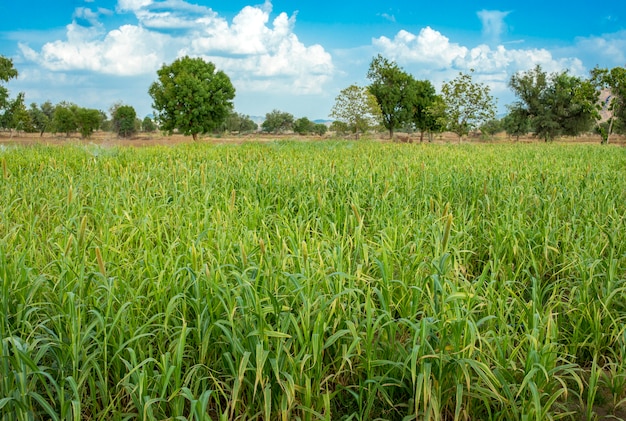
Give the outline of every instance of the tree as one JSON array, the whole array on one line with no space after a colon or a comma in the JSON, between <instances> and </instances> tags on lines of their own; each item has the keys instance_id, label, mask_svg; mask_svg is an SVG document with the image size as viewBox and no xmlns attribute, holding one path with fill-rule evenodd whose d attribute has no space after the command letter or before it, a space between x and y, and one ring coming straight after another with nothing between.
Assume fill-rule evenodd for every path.
<instances>
[{"instance_id":1,"label":"tree","mask_svg":"<svg viewBox=\"0 0 626 421\"><path fill-rule=\"evenodd\" d=\"M127 105L115 104L111 109L113 131L120 137L127 138L132 136L137 132L136 121L137 117L134 107Z\"/></svg>"},{"instance_id":2,"label":"tree","mask_svg":"<svg viewBox=\"0 0 626 421\"><path fill-rule=\"evenodd\" d=\"M32 124L30 116L24 104L24 93L19 93L15 99L7 101L5 111L0 120L0 125L11 130L11 136L13 136L13 130L31 132L34 130Z\"/></svg>"},{"instance_id":3,"label":"tree","mask_svg":"<svg viewBox=\"0 0 626 421\"><path fill-rule=\"evenodd\" d=\"M538 64L534 69L513 75L508 84L520 101L509 107L521 116L528 118L530 127L537 137L543 138L547 142L561 135L568 135L573 136L585 131L590 130L598 114L597 110L598 94L593 83L568 74L567 71L547 75Z\"/></svg>"},{"instance_id":4,"label":"tree","mask_svg":"<svg viewBox=\"0 0 626 421\"><path fill-rule=\"evenodd\" d=\"M323 136L328 130L328 128L325 124L321 123L317 123L313 125L312 132L317 135L319 136Z\"/></svg>"},{"instance_id":5,"label":"tree","mask_svg":"<svg viewBox=\"0 0 626 421\"><path fill-rule=\"evenodd\" d=\"M18 77L18 72L13 66L12 60L0 55L0 81L7 82L12 79ZM5 87L0 85L0 110L7 108L8 102L9 92Z\"/></svg>"},{"instance_id":6,"label":"tree","mask_svg":"<svg viewBox=\"0 0 626 421\"><path fill-rule=\"evenodd\" d=\"M146 116L143 120L141 126L143 132L151 132L149 133L156 131L157 127L153 120L148 116Z\"/></svg>"},{"instance_id":7,"label":"tree","mask_svg":"<svg viewBox=\"0 0 626 421\"><path fill-rule=\"evenodd\" d=\"M45 131L49 130L52 120L54 109L53 104L49 101L47 101L39 106L35 103L31 103L30 107L28 110L33 128L36 131L40 133L40 137L42 137Z\"/></svg>"},{"instance_id":8,"label":"tree","mask_svg":"<svg viewBox=\"0 0 626 421\"><path fill-rule=\"evenodd\" d=\"M342 121L336 120L331 123L330 128L331 131L335 132L336 135L344 135L344 134L349 132L349 128L347 123L346 123Z\"/></svg>"},{"instance_id":9,"label":"tree","mask_svg":"<svg viewBox=\"0 0 626 421\"><path fill-rule=\"evenodd\" d=\"M492 139L494 135L500 132L503 128L502 121L494 118L486 121L480 126L480 130L483 137L487 137Z\"/></svg>"},{"instance_id":10,"label":"tree","mask_svg":"<svg viewBox=\"0 0 626 421\"><path fill-rule=\"evenodd\" d=\"M268 113L266 113L265 120L261 125L263 131L266 132L281 133L292 129L294 122L294 116L287 112L283 112L276 109Z\"/></svg>"},{"instance_id":11,"label":"tree","mask_svg":"<svg viewBox=\"0 0 626 421\"><path fill-rule=\"evenodd\" d=\"M530 130L530 121L527 115L524 110L517 107L509 107L509 113L503 118L501 123L503 128L509 136L515 136L517 141L519 141L519 137L527 134Z\"/></svg>"},{"instance_id":12,"label":"tree","mask_svg":"<svg viewBox=\"0 0 626 421\"><path fill-rule=\"evenodd\" d=\"M604 89L609 91L609 95L606 100L605 103L601 104L602 108L608 112L608 118L605 122L600 120L595 130L600 133L602 137L602 144L608 144L610 137L613 132L626 130L626 68L620 67L616 67L610 70L595 67L591 72L591 81L600 89Z\"/></svg>"},{"instance_id":13,"label":"tree","mask_svg":"<svg viewBox=\"0 0 626 421\"><path fill-rule=\"evenodd\" d=\"M153 83L149 89L149 93L154 100L153 107L156 111L156 119L160 124L160 128L170 134L177 130L186 135L191 135L196 141L198 134L204 134L217 129L221 126L232 109L235 90L228 76L222 71L217 71L214 64L210 62L206 62L200 58L191 58L186 56L175 60L171 65L163 65L158 72L158 81Z\"/></svg>"},{"instance_id":14,"label":"tree","mask_svg":"<svg viewBox=\"0 0 626 421\"><path fill-rule=\"evenodd\" d=\"M295 121L293 125L293 131L301 135L305 135L312 132L314 128L315 124L306 117L303 117L296 120Z\"/></svg>"},{"instance_id":15,"label":"tree","mask_svg":"<svg viewBox=\"0 0 626 421\"><path fill-rule=\"evenodd\" d=\"M467 135L472 130L474 130L484 122L494 118L496 109L494 100L490 93L490 89L487 85L473 81L471 73L464 73L460 72L456 78L449 82L444 83L442 87L442 95L445 105L445 109L448 125L448 129L459 136L459 143L463 135Z\"/></svg>"},{"instance_id":16,"label":"tree","mask_svg":"<svg viewBox=\"0 0 626 421\"><path fill-rule=\"evenodd\" d=\"M348 130L354 132L358 140L360 133L366 132L381 121L382 117L381 109L376 97L366 88L355 85L352 85L340 91L335 100L335 104L331 110L330 116L347 124Z\"/></svg>"},{"instance_id":17,"label":"tree","mask_svg":"<svg viewBox=\"0 0 626 421\"><path fill-rule=\"evenodd\" d=\"M53 131L56 133L65 133L69 138L71 133L76 131L78 127L75 112L78 107L76 105L64 102L61 102L55 106L52 120Z\"/></svg>"},{"instance_id":18,"label":"tree","mask_svg":"<svg viewBox=\"0 0 626 421\"><path fill-rule=\"evenodd\" d=\"M374 95L381 109L383 126L389 131L390 138L393 138L393 134L395 129L400 127L411 120L413 116L412 95L411 91L414 87L413 83L414 79L400 68L395 62L390 61L379 54L372 60L366 77L372 82L368 87L369 91Z\"/></svg>"},{"instance_id":19,"label":"tree","mask_svg":"<svg viewBox=\"0 0 626 421\"><path fill-rule=\"evenodd\" d=\"M89 138L94 131L98 130L102 121L102 116L99 110L79 107L74 110L77 127L83 138Z\"/></svg>"},{"instance_id":20,"label":"tree","mask_svg":"<svg viewBox=\"0 0 626 421\"><path fill-rule=\"evenodd\" d=\"M410 108L410 119L416 130L420 131L420 142L423 142L424 133L430 133L439 129L437 122L428 111L437 99L436 90L430 81L426 80L416 80L414 79L410 81L409 96L408 101Z\"/></svg>"},{"instance_id":21,"label":"tree","mask_svg":"<svg viewBox=\"0 0 626 421\"><path fill-rule=\"evenodd\" d=\"M255 131L258 129L258 125L247 115L242 114L232 111L229 115L225 121L223 125L223 131L243 133L247 133Z\"/></svg>"}]
</instances>

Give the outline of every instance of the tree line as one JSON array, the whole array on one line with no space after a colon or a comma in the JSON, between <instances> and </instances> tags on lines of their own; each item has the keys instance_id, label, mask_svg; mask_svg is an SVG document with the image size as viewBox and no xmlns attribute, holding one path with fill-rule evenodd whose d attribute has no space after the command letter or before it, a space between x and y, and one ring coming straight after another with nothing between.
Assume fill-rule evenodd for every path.
<instances>
[{"instance_id":1,"label":"tree line","mask_svg":"<svg viewBox=\"0 0 626 421\"><path fill-rule=\"evenodd\" d=\"M386 130L392 140L396 131L420 132L420 142L444 131L454 132L460 138L478 130L484 135L492 135L503 130L515 138L531 133L547 142L563 135L573 136L594 131L601 137L603 143L608 143L612 133L626 133L626 69L619 67L611 69L594 68L587 79L574 76L565 71L549 74L538 65L529 71L515 73L507 84L518 99L507 107L508 113L501 119L496 119L496 103L487 85L474 80L474 72L460 73L452 80L444 83L439 94L429 80L419 80L382 55L372 58L367 74L368 86L352 85L340 91L329 114L335 120L329 128L339 134L352 133L355 137L372 130ZM49 102L25 106L23 92L11 101L7 89L0 84L0 127L14 131L65 133L79 132L85 138L97 130L110 130L122 137L131 137L139 131L153 132L158 129L169 134L176 132L196 138L200 134L227 132L245 133L257 131L259 127L249 116L235 112L233 102L235 91L229 77L212 63L199 58L182 57L169 64L164 64L157 72L157 79L149 88L148 93L152 98L155 118L138 119L132 105L114 104L109 111L111 119L103 111L85 108L66 102L53 105ZM260 130L271 133L289 132L323 135L328 127L304 117L297 119L286 111L274 110L266 114ZM0 56L0 81L7 82L18 75L11 60ZM598 101L602 90L611 95L603 102Z\"/></svg>"}]
</instances>

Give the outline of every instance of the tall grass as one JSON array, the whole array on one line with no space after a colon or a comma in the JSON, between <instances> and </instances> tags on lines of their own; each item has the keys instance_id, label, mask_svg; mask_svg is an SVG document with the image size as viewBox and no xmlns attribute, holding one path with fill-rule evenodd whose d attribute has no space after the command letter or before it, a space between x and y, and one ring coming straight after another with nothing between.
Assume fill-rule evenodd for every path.
<instances>
[{"instance_id":1,"label":"tall grass","mask_svg":"<svg viewBox=\"0 0 626 421\"><path fill-rule=\"evenodd\" d=\"M526 145L385 145L370 143L277 143L230 146L188 145L174 148L102 149L97 147L21 148L1 151L0 218L0 420L300 419L497 420L593 419L599 406L618 413L626 407L626 221L626 151L592 146Z\"/></svg>"}]
</instances>

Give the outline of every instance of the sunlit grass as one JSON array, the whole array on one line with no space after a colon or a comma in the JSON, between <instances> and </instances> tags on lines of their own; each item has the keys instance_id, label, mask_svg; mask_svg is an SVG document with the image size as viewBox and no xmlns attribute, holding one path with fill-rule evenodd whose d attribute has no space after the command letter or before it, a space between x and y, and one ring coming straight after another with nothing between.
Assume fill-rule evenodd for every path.
<instances>
[{"instance_id":1,"label":"sunlit grass","mask_svg":"<svg viewBox=\"0 0 626 421\"><path fill-rule=\"evenodd\" d=\"M145 148L53 147L13 148L0 151L0 281L3 287L0 302L0 412L2 420L251 419L389 419L529 420L593 418L598 404L618 412L626 407L626 220L626 150L612 147L552 145L406 145L340 142L279 143Z\"/></svg>"}]
</instances>

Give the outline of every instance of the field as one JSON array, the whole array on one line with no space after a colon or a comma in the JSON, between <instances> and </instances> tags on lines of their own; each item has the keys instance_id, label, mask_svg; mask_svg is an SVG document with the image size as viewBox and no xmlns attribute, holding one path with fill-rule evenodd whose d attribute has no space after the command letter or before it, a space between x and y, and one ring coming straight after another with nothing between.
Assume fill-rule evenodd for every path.
<instances>
[{"instance_id":1,"label":"field","mask_svg":"<svg viewBox=\"0 0 626 421\"><path fill-rule=\"evenodd\" d=\"M238 144L203 143L137 148L80 143L62 146L0 147L0 336L0 420L249 420L374 420L471 420L626 419L626 148L585 144L402 144L340 141L300 142L269 141Z\"/></svg>"}]
</instances>

